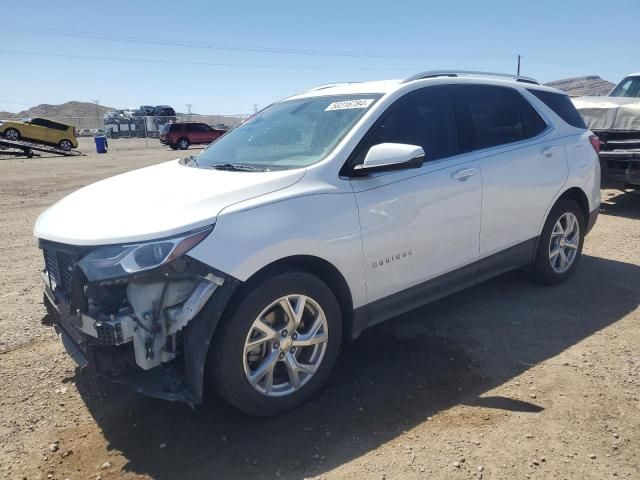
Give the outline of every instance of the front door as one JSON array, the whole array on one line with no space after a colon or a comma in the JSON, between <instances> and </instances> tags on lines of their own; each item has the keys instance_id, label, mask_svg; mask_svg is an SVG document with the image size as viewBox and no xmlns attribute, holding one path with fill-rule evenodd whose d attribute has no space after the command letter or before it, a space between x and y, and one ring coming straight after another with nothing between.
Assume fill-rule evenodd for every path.
<instances>
[{"instance_id":1,"label":"front door","mask_svg":"<svg viewBox=\"0 0 640 480\"><path fill-rule=\"evenodd\" d=\"M365 177L352 177L351 182L358 205L362 236L365 274L371 321L375 323L418 305L448 289L448 284L469 285L473 282L474 269L468 266L478 259L482 182L478 163L468 154L461 154L456 118L448 88L444 86L432 86L409 93L394 103L381 117L355 151L351 164L361 163L370 147L380 143L402 143L422 146L425 152L425 162L421 168L373 174Z\"/></svg>"}]
</instances>

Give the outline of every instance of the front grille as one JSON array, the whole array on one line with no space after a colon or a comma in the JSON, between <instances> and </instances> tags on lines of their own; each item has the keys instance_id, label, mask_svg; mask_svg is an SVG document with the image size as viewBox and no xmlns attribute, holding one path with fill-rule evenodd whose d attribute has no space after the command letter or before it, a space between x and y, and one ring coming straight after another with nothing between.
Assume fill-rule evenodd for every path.
<instances>
[{"instance_id":1,"label":"front grille","mask_svg":"<svg viewBox=\"0 0 640 480\"><path fill-rule=\"evenodd\" d=\"M602 130L604 131L593 131L597 135L601 142L601 151L634 150L640 149L640 131Z\"/></svg>"},{"instance_id":2,"label":"front grille","mask_svg":"<svg viewBox=\"0 0 640 480\"><path fill-rule=\"evenodd\" d=\"M98 342L103 345L118 345L123 344L124 340L121 322L110 323L98 322L94 325L98 336Z\"/></svg>"},{"instance_id":3,"label":"front grille","mask_svg":"<svg viewBox=\"0 0 640 480\"><path fill-rule=\"evenodd\" d=\"M73 274L76 267L77 257L71 253L44 246L43 250L46 270L50 277L55 283L58 289L69 296L71 289Z\"/></svg>"}]
</instances>

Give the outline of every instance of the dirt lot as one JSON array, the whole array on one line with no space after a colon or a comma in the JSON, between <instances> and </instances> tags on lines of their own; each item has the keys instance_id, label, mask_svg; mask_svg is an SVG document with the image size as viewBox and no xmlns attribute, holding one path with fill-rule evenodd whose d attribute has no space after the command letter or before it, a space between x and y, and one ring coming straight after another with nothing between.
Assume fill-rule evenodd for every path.
<instances>
[{"instance_id":1,"label":"dirt lot","mask_svg":"<svg viewBox=\"0 0 640 480\"><path fill-rule=\"evenodd\" d=\"M5 478L103 479L128 478L302 478L353 479L482 478L487 479L542 478L640 478L640 198L607 190L600 220L586 242L583 259L574 278L564 285L547 289L530 283L522 272L511 273L422 308L364 333L361 338L345 347L329 386L314 402L278 419L258 420L241 415L212 397L196 410L134 394L122 387L95 381L75 368L50 330L39 324L44 315L38 276L42 258L30 231L37 214L67 193L101 178L175 157L177 153L163 148L144 149L144 140L115 140L108 155L74 158L0 159L0 410L0 475ZM81 148L91 150L90 141L83 139Z\"/></svg>"}]
</instances>

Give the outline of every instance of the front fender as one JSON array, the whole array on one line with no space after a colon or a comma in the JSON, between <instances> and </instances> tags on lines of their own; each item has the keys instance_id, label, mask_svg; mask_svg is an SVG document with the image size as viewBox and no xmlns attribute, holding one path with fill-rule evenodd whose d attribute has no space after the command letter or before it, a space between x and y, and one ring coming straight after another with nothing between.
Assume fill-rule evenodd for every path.
<instances>
[{"instance_id":1,"label":"front fender","mask_svg":"<svg viewBox=\"0 0 640 480\"><path fill-rule=\"evenodd\" d=\"M308 255L321 258L334 266L345 279L351 292L354 309L367 303L363 269L361 235L357 209L353 192L315 194L286 199L244 210L219 215L215 228L212 234L188 254L194 258L218 270L225 272L241 281L245 281L264 267L281 259L298 255Z\"/></svg>"}]
</instances>

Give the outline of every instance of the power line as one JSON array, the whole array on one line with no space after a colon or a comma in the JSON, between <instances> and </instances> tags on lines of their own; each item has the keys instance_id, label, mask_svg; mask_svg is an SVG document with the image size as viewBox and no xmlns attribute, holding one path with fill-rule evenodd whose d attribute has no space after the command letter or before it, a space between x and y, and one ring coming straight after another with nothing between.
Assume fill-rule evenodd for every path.
<instances>
[{"instance_id":1,"label":"power line","mask_svg":"<svg viewBox=\"0 0 640 480\"><path fill-rule=\"evenodd\" d=\"M241 51L261 53L280 54L361 58L385 59L447 59L452 60L467 59L511 59L514 55L489 56L469 55L460 56L444 55L437 56L431 55L412 55L397 53L386 53L359 51L344 51L301 49L230 44L207 43L156 38L149 38L125 35L106 34L91 32L73 31L51 28L41 28L25 26L9 27L2 26L0 30L23 32L54 36L59 36L117 42L133 43L190 48Z\"/></svg>"},{"instance_id":2,"label":"power line","mask_svg":"<svg viewBox=\"0 0 640 480\"><path fill-rule=\"evenodd\" d=\"M400 66L402 67L390 67L386 66L378 67L342 67L291 65L234 63L200 62L173 60L164 60L144 58L131 58L104 56L63 54L46 52L7 50L1 49L0 53L16 55L30 55L48 57L64 58L88 60L114 61L134 63L152 63L170 65L189 65L219 67L245 67L254 68L277 69L313 70L328 71L351 71L355 70L364 71L381 71L398 70L415 71L417 67Z\"/></svg>"}]
</instances>

